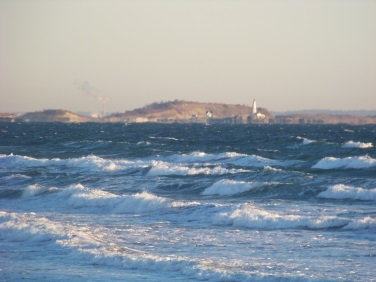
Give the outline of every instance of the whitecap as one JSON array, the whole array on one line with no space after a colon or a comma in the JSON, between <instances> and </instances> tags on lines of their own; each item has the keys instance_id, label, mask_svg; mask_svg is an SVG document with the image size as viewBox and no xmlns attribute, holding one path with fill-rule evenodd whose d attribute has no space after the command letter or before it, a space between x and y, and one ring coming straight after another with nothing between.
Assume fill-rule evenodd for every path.
<instances>
[{"instance_id":1,"label":"whitecap","mask_svg":"<svg viewBox=\"0 0 376 282\"><path fill-rule=\"evenodd\" d=\"M244 172L247 172L247 170L239 169L230 169L224 168L220 166L211 167L204 164L197 165L192 167L180 164L177 164L160 161L152 161L152 166L148 174L150 176L157 176L180 175L197 175L201 174L208 175L215 175L232 174Z\"/></svg>"},{"instance_id":2,"label":"whitecap","mask_svg":"<svg viewBox=\"0 0 376 282\"><path fill-rule=\"evenodd\" d=\"M77 184L65 189L59 193L59 197L66 199L67 203L74 208L93 208L100 209L102 213L108 212L111 213L143 213L171 207L171 200L161 197L156 196L148 192L143 192L130 195L116 195L109 192L98 189L91 189L79 184Z\"/></svg>"},{"instance_id":3,"label":"whitecap","mask_svg":"<svg viewBox=\"0 0 376 282\"><path fill-rule=\"evenodd\" d=\"M304 145L308 145L312 143L317 142L316 140L312 140L307 138L298 136L297 139L303 140L302 143Z\"/></svg>"},{"instance_id":4,"label":"whitecap","mask_svg":"<svg viewBox=\"0 0 376 282\"><path fill-rule=\"evenodd\" d=\"M270 166L265 166L264 169L266 171L273 171L275 172L280 171L284 171L282 169L278 169Z\"/></svg>"},{"instance_id":5,"label":"whitecap","mask_svg":"<svg viewBox=\"0 0 376 282\"><path fill-rule=\"evenodd\" d=\"M266 165L281 165L284 163L279 161L273 160L256 155L249 155L240 153L232 152L228 152L216 154L208 154L204 152L197 151L189 154L175 155L170 156L164 159L172 163L202 163L213 162L231 164L242 166L251 166L262 167Z\"/></svg>"},{"instance_id":6,"label":"whitecap","mask_svg":"<svg viewBox=\"0 0 376 282\"><path fill-rule=\"evenodd\" d=\"M369 142L370 143L359 142L349 141L345 143L341 146L344 148L359 148L364 149L369 148L373 148L373 144Z\"/></svg>"},{"instance_id":7,"label":"whitecap","mask_svg":"<svg viewBox=\"0 0 376 282\"><path fill-rule=\"evenodd\" d=\"M316 164L312 166L312 168L321 169L363 169L370 168L376 166L376 160L368 156L361 156L357 157L338 158L332 157L326 157L317 162Z\"/></svg>"},{"instance_id":8,"label":"whitecap","mask_svg":"<svg viewBox=\"0 0 376 282\"><path fill-rule=\"evenodd\" d=\"M143 192L128 196L121 196L117 202L118 202L114 210L115 213L141 213L153 211L163 209L170 207L171 201L165 198L157 196L147 192Z\"/></svg>"},{"instance_id":9,"label":"whitecap","mask_svg":"<svg viewBox=\"0 0 376 282\"><path fill-rule=\"evenodd\" d=\"M60 224L52 222L45 218L37 218L34 213L26 214L19 214L2 212L0 215L0 239L18 242L47 242L55 240L58 238L64 238L64 230Z\"/></svg>"},{"instance_id":10,"label":"whitecap","mask_svg":"<svg viewBox=\"0 0 376 282\"><path fill-rule=\"evenodd\" d=\"M40 194L45 192L49 190L49 188L47 187L42 186L38 184L33 184L35 185L30 185L26 187L23 191L22 197L32 197Z\"/></svg>"},{"instance_id":11,"label":"whitecap","mask_svg":"<svg viewBox=\"0 0 376 282\"><path fill-rule=\"evenodd\" d=\"M226 225L231 225L251 228L274 229L306 228L313 229L317 229L336 228L343 227L349 224L351 220L344 218L340 218L333 216L321 216L317 218L292 214L285 214L287 213L269 211L247 204L230 212L218 213L213 219L213 224Z\"/></svg>"},{"instance_id":12,"label":"whitecap","mask_svg":"<svg viewBox=\"0 0 376 282\"><path fill-rule=\"evenodd\" d=\"M368 216L363 218L354 220L351 222L346 226L342 229L353 230L358 230L365 229L376 228L376 219Z\"/></svg>"},{"instance_id":13,"label":"whitecap","mask_svg":"<svg viewBox=\"0 0 376 282\"><path fill-rule=\"evenodd\" d=\"M40 166L59 167L63 166L71 168L79 168L91 170L102 171L111 171L122 170L134 167L141 164L130 161L126 160L116 160L106 159L93 155L86 156L79 158L59 159L61 158L45 159L46 158L39 159L26 156L22 156L10 154L11 155L0 155L0 164L5 167L36 167Z\"/></svg>"},{"instance_id":14,"label":"whitecap","mask_svg":"<svg viewBox=\"0 0 376 282\"><path fill-rule=\"evenodd\" d=\"M348 186L341 184L336 184L338 185L331 186L325 191L318 194L319 199L320 198L335 199L352 199L357 200L372 201L376 201L376 188L372 189L367 189L355 187Z\"/></svg>"}]
</instances>

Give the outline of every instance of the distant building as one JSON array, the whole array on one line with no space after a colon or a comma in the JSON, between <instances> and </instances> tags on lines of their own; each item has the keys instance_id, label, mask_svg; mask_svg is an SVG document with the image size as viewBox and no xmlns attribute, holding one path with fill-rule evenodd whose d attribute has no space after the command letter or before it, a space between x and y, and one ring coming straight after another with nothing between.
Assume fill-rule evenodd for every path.
<instances>
[{"instance_id":1,"label":"distant building","mask_svg":"<svg viewBox=\"0 0 376 282\"><path fill-rule=\"evenodd\" d=\"M253 123L264 123L268 122L268 120L265 115L257 111L257 108L256 99L253 100L252 109L252 113L250 117L249 115L248 122Z\"/></svg>"},{"instance_id":2,"label":"distant building","mask_svg":"<svg viewBox=\"0 0 376 282\"><path fill-rule=\"evenodd\" d=\"M252 109L252 116L258 115L257 114L257 110L256 99L253 100Z\"/></svg>"}]
</instances>

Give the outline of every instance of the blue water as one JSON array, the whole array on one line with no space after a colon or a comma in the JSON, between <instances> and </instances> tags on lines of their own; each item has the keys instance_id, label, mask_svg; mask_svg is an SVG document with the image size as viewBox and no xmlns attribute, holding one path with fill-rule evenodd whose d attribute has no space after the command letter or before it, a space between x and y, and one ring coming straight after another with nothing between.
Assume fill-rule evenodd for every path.
<instances>
[{"instance_id":1,"label":"blue water","mask_svg":"<svg viewBox=\"0 0 376 282\"><path fill-rule=\"evenodd\" d=\"M0 123L0 281L305 281L376 281L376 126L324 125L215 125L189 124L125 124Z\"/></svg>"}]
</instances>

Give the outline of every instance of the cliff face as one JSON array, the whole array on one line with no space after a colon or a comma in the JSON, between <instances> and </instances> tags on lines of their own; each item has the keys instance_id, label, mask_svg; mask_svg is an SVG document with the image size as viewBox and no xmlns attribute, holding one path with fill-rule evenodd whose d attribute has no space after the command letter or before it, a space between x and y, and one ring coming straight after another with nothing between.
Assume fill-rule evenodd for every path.
<instances>
[{"instance_id":1,"label":"cliff face","mask_svg":"<svg viewBox=\"0 0 376 282\"><path fill-rule=\"evenodd\" d=\"M206 113L209 112L212 114L212 118L223 118L241 115L250 115L253 109L249 106L243 105L234 105L214 103L204 103L180 101L154 103L144 107L125 112L124 114L118 114L117 117L128 118L134 118L138 117L143 118L149 118L168 119L168 118L180 120L186 120L195 117L198 119L202 119L207 117ZM258 111L269 118L273 118L273 115L267 110L262 108L258 108Z\"/></svg>"},{"instance_id":2,"label":"cliff face","mask_svg":"<svg viewBox=\"0 0 376 282\"><path fill-rule=\"evenodd\" d=\"M25 121L38 122L86 122L87 118L71 112L63 110L43 110L45 111L27 113L21 116L20 118Z\"/></svg>"}]
</instances>

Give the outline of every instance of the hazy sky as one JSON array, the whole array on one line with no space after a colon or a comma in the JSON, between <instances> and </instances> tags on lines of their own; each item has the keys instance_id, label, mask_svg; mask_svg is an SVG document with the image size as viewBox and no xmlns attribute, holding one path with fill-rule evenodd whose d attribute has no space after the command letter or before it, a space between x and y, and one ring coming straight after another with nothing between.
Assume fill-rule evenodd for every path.
<instances>
[{"instance_id":1,"label":"hazy sky","mask_svg":"<svg viewBox=\"0 0 376 282\"><path fill-rule=\"evenodd\" d=\"M0 0L0 112L16 112L52 109L99 112L103 100L107 112L121 112L158 101L180 100L251 105L252 99L256 98L259 105L274 111L306 109L322 109L365 110L376 109L376 0L204 0Z\"/></svg>"}]
</instances>

